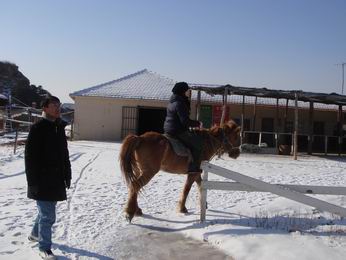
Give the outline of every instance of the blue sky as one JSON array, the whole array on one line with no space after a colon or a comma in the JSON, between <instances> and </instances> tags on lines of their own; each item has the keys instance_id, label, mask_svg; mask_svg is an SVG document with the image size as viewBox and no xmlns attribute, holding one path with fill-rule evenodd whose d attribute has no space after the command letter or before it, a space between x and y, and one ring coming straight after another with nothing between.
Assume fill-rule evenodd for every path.
<instances>
[{"instance_id":1,"label":"blue sky","mask_svg":"<svg viewBox=\"0 0 346 260\"><path fill-rule=\"evenodd\" d=\"M346 0L232 0L226 1L216 0L154 1L68 0L34 0L30 1L0 0L0 59L16 63L32 84L41 85L53 94L57 95L65 102L70 102L69 93L124 76L145 68L175 80L197 83L228 84L247 87L265 87L275 89L295 89L318 92L341 92L341 67L334 65L346 61Z\"/></svg>"}]
</instances>

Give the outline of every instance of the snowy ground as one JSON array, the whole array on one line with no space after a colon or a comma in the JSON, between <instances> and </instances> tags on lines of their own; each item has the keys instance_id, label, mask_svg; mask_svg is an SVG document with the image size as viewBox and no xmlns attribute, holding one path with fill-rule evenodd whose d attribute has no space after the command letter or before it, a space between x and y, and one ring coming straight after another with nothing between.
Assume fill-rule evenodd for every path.
<instances>
[{"instance_id":1,"label":"snowy ground","mask_svg":"<svg viewBox=\"0 0 346 260\"><path fill-rule=\"evenodd\" d=\"M14 144L16 136L16 132L11 132L9 133L5 133L7 134L0 135L0 145L9 144ZM17 142L21 142L26 140L28 133L26 132L19 131L18 134L17 138Z\"/></svg>"},{"instance_id":2,"label":"snowy ground","mask_svg":"<svg viewBox=\"0 0 346 260\"><path fill-rule=\"evenodd\" d=\"M138 201L145 215L134 219L132 225L126 224L122 211L127 195L126 188L121 176L117 159L121 143L113 143L78 141L69 143L70 155L73 172L72 188L68 191L68 201L59 203L57 211L58 215L57 222L54 227L53 250L63 259L175 259L174 250L165 258L146 257L145 251L149 251L153 254L165 245L164 239L154 239L161 234L175 234L167 241L172 249L180 247L171 239L185 241L180 235L200 241L200 245L191 243L191 256L186 258L194 259L194 253L203 252L198 249L201 245L212 245L237 260L248 259L265 260L284 259L346 259L346 221L334 215L318 212L310 207L267 193L258 193L215 191L208 191L208 203L207 220L205 224L199 223L198 191L194 185L187 202L189 215L178 214L174 211L186 177L161 172L148 184ZM0 259L38 259L35 246L26 240L36 213L35 202L26 198L26 181L24 172L23 147L19 147L16 155L13 155L13 146L0 146ZM290 158L271 155L261 155L243 154L236 160L224 158L214 160L212 163L273 183L346 186L346 160L342 158L328 158L304 156L295 161ZM321 196L317 197L346 208L346 196ZM210 179L221 179L210 173ZM138 253L136 258L135 252L138 248L144 252ZM147 244L144 240L154 242ZM211 259L205 254L205 259ZM221 257L213 259L227 259Z\"/></svg>"}]
</instances>

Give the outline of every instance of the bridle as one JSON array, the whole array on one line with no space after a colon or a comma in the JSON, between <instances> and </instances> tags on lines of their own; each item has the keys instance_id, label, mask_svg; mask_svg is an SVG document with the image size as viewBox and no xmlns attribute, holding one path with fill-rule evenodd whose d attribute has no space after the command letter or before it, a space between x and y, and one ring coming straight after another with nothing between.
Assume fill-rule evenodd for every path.
<instances>
[{"instance_id":1,"label":"bridle","mask_svg":"<svg viewBox=\"0 0 346 260\"><path fill-rule=\"evenodd\" d=\"M221 131L221 136L222 140L221 143L221 147L217 150L216 154L220 155L227 151L228 152L229 152L233 149L239 147L236 147L230 142L226 136L225 132L225 128L226 127L222 126Z\"/></svg>"}]
</instances>

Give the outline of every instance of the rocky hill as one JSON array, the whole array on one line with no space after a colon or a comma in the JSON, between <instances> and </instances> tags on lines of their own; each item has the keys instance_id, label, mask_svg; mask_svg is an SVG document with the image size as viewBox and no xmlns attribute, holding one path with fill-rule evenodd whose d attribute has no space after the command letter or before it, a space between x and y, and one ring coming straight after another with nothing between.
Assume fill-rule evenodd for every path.
<instances>
[{"instance_id":1,"label":"rocky hill","mask_svg":"<svg viewBox=\"0 0 346 260\"><path fill-rule=\"evenodd\" d=\"M27 77L25 77L23 73L19 71L18 66L12 63L0 61L0 93L6 95L5 90L6 86L7 87L11 88L11 93L13 98L12 103L22 106L24 105L31 106L34 101L39 105L43 97L50 93L42 88L42 86L38 86L32 85Z\"/></svg>"}]
</instances>

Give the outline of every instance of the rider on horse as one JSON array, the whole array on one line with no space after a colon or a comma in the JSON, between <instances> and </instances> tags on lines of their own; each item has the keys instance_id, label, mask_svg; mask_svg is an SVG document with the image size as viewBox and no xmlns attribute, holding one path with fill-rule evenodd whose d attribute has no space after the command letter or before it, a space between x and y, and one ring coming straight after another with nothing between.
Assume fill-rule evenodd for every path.
<instances>
[{"instance_id":1,"label":"rider on horse","mask_svg":"<svg viewBox=\"0 0 346 260\"><path fill-rule=\"evenodd\" d=\"M200 173L203 171L200 169L202 149L203 147L202 141L202 137L194 132L188 130L192 127L201 127L202 123L196 120L192 120L189 118L190 110L190 103L188 97L189 87L186 82L179 82L175 84L172 90L173 94L170 98L169 103L167 107L167 113L166 118L164 124L164 132L169 135L181 141L184 145L190 149L192 156L192 160L189 165L188 170L188 174Z\"/></svg>"}]
</instances>

